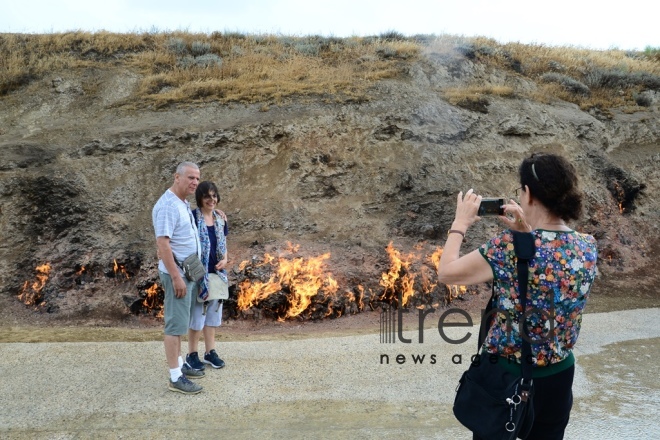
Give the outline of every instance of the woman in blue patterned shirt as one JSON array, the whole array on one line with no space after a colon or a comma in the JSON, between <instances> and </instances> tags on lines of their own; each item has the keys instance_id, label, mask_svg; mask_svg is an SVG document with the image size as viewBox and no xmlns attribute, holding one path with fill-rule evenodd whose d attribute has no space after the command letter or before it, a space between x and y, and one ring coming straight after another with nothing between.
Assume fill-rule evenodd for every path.
<instances>
[{"instance_id":1,"label":"woman in blue patterned shirt","mask_svg":"<svg viewBox=\"0 0 660 440\"><path fill-rule=\"evenodd\" d=\"M592 236L575 231L567 225L567 221L579 219L582 209L582 198L575 169L564 157L553 154L534 154L522 161L519 168L520 192L520 205L512 199L503 206L504 215L499 217L506 229L469 254L459 257L460 247L467 229L480 218L476 215L482 198L471 189L458 195L456 214L445 245L438 272L440 283L465 285L493 281L495 293L493 307L507 313L496 313L490 323L482 350L521 362L521 347L520 322L523 312L518 290L516 260L511 230L530 232L535 236L536 254L531 264L528 287L528 308L535 308L526 321L531 341L535 397L534 403L535 421L528 439L561 439L568 422L572 403L572 385L574 373L574 359L572 351L579 334L583 311L596 274L597 244ZM506 361L497 364L519 372L519 366Z\"/></svg>"},{"instance_id":2,"label":"woman in blue patterned shirt","mask_svg":"<svg viewBox=\"0 0 660 440\"><path fill-rule=\"evenodd\" d=\"M220 196L216 185L208 180L199 184L195 193L197 207L193 214L199 235L201 250L201 261L206 267L208 273L215 273L221 278L223 282L228 283L226 267L228 262L226 237L228 232L226 218L223 212L216 209ZM226 364L217 354L215 344L216 329L221 325L223 309L223 301L216 299L203 302L195 301L191 311L188 346L189 350L186 361L193 370L203 371L206 363L216 369L223 368ZM206 351L200 360L198 352L198 343L203 332ZM198 293L203 300L207 296L206 291L208 287L205 283Z\"/></svg>"}]
</instances>

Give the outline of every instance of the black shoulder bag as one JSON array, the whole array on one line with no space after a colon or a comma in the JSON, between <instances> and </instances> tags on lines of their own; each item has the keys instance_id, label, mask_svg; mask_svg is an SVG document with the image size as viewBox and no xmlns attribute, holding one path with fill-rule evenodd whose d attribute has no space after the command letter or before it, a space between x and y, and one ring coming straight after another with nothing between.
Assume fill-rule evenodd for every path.
<instances>
[{"instance_id":1,"label":"black shoulder bag","mask_svg":"<svg viewBox=\"0 0 660 440\"><path fill-rule=\"evenodd\" d=\"M453 411L457 419L477 436L485 440L514 440L518 437L523 438L529 434L534 421L533 399L532 358L529 338L522 337L521 374L513 374L496 363L510 361L503 357L484 352L474 357L469 369L463 373L456 390ZM529 262L535 255L534 236L530 233L522 233L513 231L513 236L517 262L519 291L524 311L527 305L527 289L529 269ZM487 319L494 297L492 296L481 323L479 347L479 351L488 329ZM527 330L523 328L525 335Z\"/></svg>"}]
</instances>

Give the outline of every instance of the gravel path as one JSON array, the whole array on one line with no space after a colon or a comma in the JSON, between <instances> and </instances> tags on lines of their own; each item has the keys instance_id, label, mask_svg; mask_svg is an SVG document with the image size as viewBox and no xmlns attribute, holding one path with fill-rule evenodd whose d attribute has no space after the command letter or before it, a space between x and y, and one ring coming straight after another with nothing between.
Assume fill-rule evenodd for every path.
<instances>
[{"instance_id":1,"label":"gravel path","mask_svg":"<svg viewBox=\"0 0 660 440\"><path fill-rule=\"evenodd\" d=\"M456 383L466 365L454 365L451 357L460 353L467 360L475 341L453 346L441 339L436 328L424 332L424 343L417 343L417 332L405 332L414 343L381 344L379 334L311 339L220 343L219 347L228 367L210 372L200 382L205 388L200 395L188 396L167 391L167 369L161 342L54 343L0 343L0 437L12 439L160 438L355 439L470 439L470 435L454 419L451 409ZM582 335L575 351L578 362L574 389L575 405L566 439L660 439L660 422L655 421L660 408L660 386L657 380L657 357L660 352L660 308L584 315ZM415 363L411 356L424 356L424 363ZM389 365L380 361L383 354L389 355ZM467 330L457 328L456 338Z\"/></svg>"}]
</instances>

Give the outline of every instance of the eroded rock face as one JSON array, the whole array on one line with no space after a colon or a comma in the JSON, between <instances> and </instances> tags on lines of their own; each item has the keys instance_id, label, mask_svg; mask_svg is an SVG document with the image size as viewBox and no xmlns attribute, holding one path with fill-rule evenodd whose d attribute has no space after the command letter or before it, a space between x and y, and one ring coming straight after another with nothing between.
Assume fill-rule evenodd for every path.
<instances>
[{"instance_id":1,"label":"eroded rock face","mask_svg":"<svg viewBox=\"0 0 660 440\"><path fill-rule=\"evenodd\" d=\"M16 295L35 274L35 267L48 262L52 268L43 294L44 311L73 318L124 319L130 314L131 297L139 298L158 278L150 208L170 184L176 164L186 159L200 164L203 178L219 184L222 208L227 212L231 229L230 246L234 268L244 259L263 252L263 246L293 241L315 253L331 251L330 268L342 281L378 288L378 278L387 262L383 249L392 239L405 250L421 239L441 246L453 218L457 191L473 188L485 196L511 197L517 185L517 167L523 157L539 149L560 152L576 162L587 198L585 217L574 227L597 236L601 250L601 288L616 288L613 275L638 273L650 287L659 277L648 267L658 246L660 137L657 103L652 102L644 113L615 115L612 119L599 119L570 104L542 104L522 99L488 98L488 107L477 111L450 105L435 91L446 85L467 82L483 72L464 66L445 75L448 69L428 59L424 68L412 68L410 77L378 84L369 103L344 105L291 102L262 111L256 106L210 104L156 111L106 107L108 98L72 93L72 78L50 78L34 95L20 90L3 99L0 120L6 121L0 132L0 230L4 231L0 252L0 286L4 296ZM488 219L473 227L465 250L483 243L499 226ZM120 84L122 71L110 76L123 92L136 83L134 74L126 73L126 84Z\"/></svg>"}]
</instances>

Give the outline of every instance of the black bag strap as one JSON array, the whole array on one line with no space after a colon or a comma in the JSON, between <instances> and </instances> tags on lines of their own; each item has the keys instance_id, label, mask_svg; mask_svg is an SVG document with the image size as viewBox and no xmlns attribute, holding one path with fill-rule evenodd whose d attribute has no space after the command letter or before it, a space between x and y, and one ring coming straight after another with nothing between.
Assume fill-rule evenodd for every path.
<instances>
[{"instance_id":1,"label":"black bag strap","mask_svg":"<svg viewBox=\"0 0 660 440\"><path fill-rule=\"evenodd\" d=\"M493 308L493 303L495 299L495 283L493 279L491 294L491 296L483 313L479 332L477 350L477 355L480 352L488 332L489 326L488 321L491 321L486 317L490 317L490 313Z\"/></svg>"},{"instance_id":2,"label":"black bag strap","mask_svg":"<svg viewBox=\"0 0 660 440\"><path fill-rule=\"evenodd\" d=\"M173 258L177 266L183 270L184 270L182 263L179 262L176 257L174 253L175 252L172 252Z\"/></svg>"},{"instance_id":3,"label":"black bag strap","mask_svg":"<svg viewBox=\"0 0 660 440\"><path fill-rule=\"evenodd\" d=\"M188 208L192 225L193 225L194 229L196 229L197 216L196 215L196 210L191 210L193 209ZM178 267L185 271L184 266L183 268L183 263L178 261L174 253L175 252L172 252L173 258ZM196 249L197 247L197 242L196 244Z\"/></svg>"},{"instance_id":4,"label":"black bag strap","mask_svg":"<svg viewBox=\"0 0 660 440\"><path fill-rule=\"evenodd\" d=\"M535 246L535 236L531 233L527 233L512 231L514 248L517 259L517 267L519 290L523 312L526 311L528 301L527 296L529 273L529 263L534 257L536 251ZM521 335L522 339L521 356L522 356L521 363L523 382L523 386L531 386L532 374L533 366L531 362L532 357L531 346L529 340ZM484 313L481 321L477 349L479 353L484 342L489 328L486 317L490 316L495 298L495 284L493 280L491 296ZM523 326L524 332L526 332L526 326Z\"/></svg>"},{"instance_id":5,"label":"black bag strap","mask_svg":"<svg viewBox=\"0 0 660 440\"><path fill-rule=\"evenodd\" d=\"M527 233L512 231L514 247L517 258L517 266L519 291L523 313L527 310L527 306L528 300L527 296L529 273L529 263L534 257L536 251L535 246L535 236L531 233ZM531 345L529 341L529 336L525 323L523 322L521 338L522 342L521 350L522 354L521 364L523 381L523 387L529 387L532 383L532 372L533 368L532 359Z\"/></svg>"}]
</instances>

